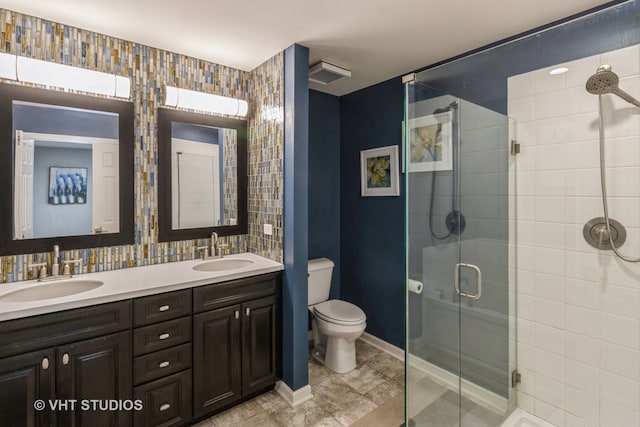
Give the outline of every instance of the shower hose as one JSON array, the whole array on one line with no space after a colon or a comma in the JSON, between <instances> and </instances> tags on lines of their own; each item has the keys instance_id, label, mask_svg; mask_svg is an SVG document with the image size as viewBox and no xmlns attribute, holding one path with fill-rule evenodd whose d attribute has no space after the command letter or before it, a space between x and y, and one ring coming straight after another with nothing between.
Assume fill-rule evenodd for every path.
<instances>
[{"instance_id":1,"label":"shower hose","mask_svg":"<svg viewBox=\"0 0 640 427\"><path fill-rule=\"evenodd\" d=\"M599 140L600 162L600 167L601 189L605 223L611 247L617 257L627 262L634 263L640 262L640 258L634 258L626 256L620 253L615 246L613 240L613 235L610 224L608 209L606 186L605 161L605 142L604 124L602 100L602 94L598 94L599 127Z\"/></svg>"}]
</instances>

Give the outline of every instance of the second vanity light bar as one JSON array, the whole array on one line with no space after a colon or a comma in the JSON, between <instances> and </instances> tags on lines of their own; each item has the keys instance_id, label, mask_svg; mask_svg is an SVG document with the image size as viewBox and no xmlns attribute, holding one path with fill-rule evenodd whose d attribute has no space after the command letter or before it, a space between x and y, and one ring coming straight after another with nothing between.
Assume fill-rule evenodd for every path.
<instances>
[{"instance_id":1,"label":"second vanity light bar","mask_svg":"<svg viewBox=\"0 0 640 427\"><path fill-rule=\"evenodd\" d=\"M0 53L0 78L15 80L23 82L62 88L97 94L129 99L131 88L130 78L81 68L4 53Z\"/></svg>"},{"instance_id":2,"label":"second vanity light bar","mask_svg":"<svg viewBox=\"0 0 640 427\"><path fill-rule=\"evenodd\" d=\"M168 86L166 86L164 92L164 105L172 107L178 107L209 112L243 117L247 115L248 109L248 105L247 101L218 95L200 92Z\"/></svg>"}]
</instances>

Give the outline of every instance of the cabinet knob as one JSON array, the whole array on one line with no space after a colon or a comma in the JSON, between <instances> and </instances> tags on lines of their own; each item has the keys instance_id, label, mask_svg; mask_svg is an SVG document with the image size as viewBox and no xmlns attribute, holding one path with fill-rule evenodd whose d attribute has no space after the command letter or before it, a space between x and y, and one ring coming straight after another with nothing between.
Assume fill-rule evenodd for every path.
<instances>
[{"instance_id":1,"label":"cabinet knob","mask_svg":"<svg viewBox=\"0 0 640 427\"><path fill-rule=\"evenodd\" d=\"M164 411L168 410L171 406L169 403L164 403L160 405L159 409L160 411Z\"/></svg>"},{"instance_id":2,"label":"cabinet knob","mask_svg":"<svg viewBox=\"0 0 640 427\"><path fill-rule=\"evenodd\" d=\"M170 365L170 362L168 361L163 361L161 362L160 362L158 366L160 367L158 368L164 368Z\"/></svg>"},{"instance_id":3,"label":"cabinet knob","mask_svg":"<svg viewBox=\"0 0 640 427\"><path fill-rule=\"evenodd\" d=\"M246 316L250 316L251 312L251 309L248 307L246 307L245 310L245 314Z\"/></svg>"},{"instance_id":4,"label":"cabinet knob","mask_svg":"<svg viewBox=\"0 0 640 427\"><path fill-rule=\"evenodd\" d=\"M62 361L63 365L67 365L69 362L69 360L70 358L68 353L64 353L62 357Z\"/></svg>"},{"instance_id":5,"label":"cabinet knob","mask_svg":"<svg viewBox=\"0 0 640 427\"><path fill-rule=\"evenodd\" d=\"M47 370L49 366L49 360L46 356L42 361L41 364L43 370Z\"/></svg>"},{"instance_id":6,"label":"cabinet knob","mask_svg":"<svg viewBox=\"0 0 640 427\"><path fill-rule=\"evenodd\" d=\"M162 312L168 311L170 308L170 306L168 305L163 305L159 307L159 311Z\"/></svg>"},{"instance_id":7,"label":"cabinet knob","mask_svg":"<svg viewBox=\"0 0 640 427\"><path fill-rule=\"evenodd\" d=\"M240 318L240 314L239 310L235 310L234 315L235 319L239 319Z\"/></svg>"},{"instance_id":8,"label":"cabinet knob","mask_svg":"<svg viewBox=\"0 0 640 427\"><path fill-rule=\"evenodd\" d=\"M165 340L169 338L170 336L170 334L168 333L163 333L161 334L160 334L158 338L161 340Z\"/></svg>"}]
</instances>

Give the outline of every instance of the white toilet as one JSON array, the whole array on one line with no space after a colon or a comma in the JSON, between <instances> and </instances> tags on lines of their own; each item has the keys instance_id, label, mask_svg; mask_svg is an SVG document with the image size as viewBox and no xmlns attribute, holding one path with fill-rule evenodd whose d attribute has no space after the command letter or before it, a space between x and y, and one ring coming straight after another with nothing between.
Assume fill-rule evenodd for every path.
<instances>
[{"instance_id":1,"label":"white toilet","mask_svg":"<svg viewBox=\"0 0 640 427\"><path fill-rule=\"evenodd\" d=\"M350 303L339 300L329 300L332 272L335 263L325 257L308 261L308 307L312 315L312 327L314 342L313 357L333 371L339 373L347 373L356 367L356 358L355 341L364 331L366 327L366 315L360 308Z\"/></svg>"}]
</instances>

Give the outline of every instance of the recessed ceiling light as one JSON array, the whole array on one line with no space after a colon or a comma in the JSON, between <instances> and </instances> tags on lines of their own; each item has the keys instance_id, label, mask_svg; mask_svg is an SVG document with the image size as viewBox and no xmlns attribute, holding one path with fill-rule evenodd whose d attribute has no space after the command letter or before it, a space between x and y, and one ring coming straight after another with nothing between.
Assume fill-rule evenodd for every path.
<instances>
[{"instance_id":1,"label":"recessed ceiling light","mask_svg":"<svg viewBox=\"0 0 640 427\"><path fill-rule=\"evenodd\" d=\"M548 73L551 75L558 75L563 74L569 71L569 69L565 67L560 67L558 68L553 69Z\"/></svg>"}]
</instances>

